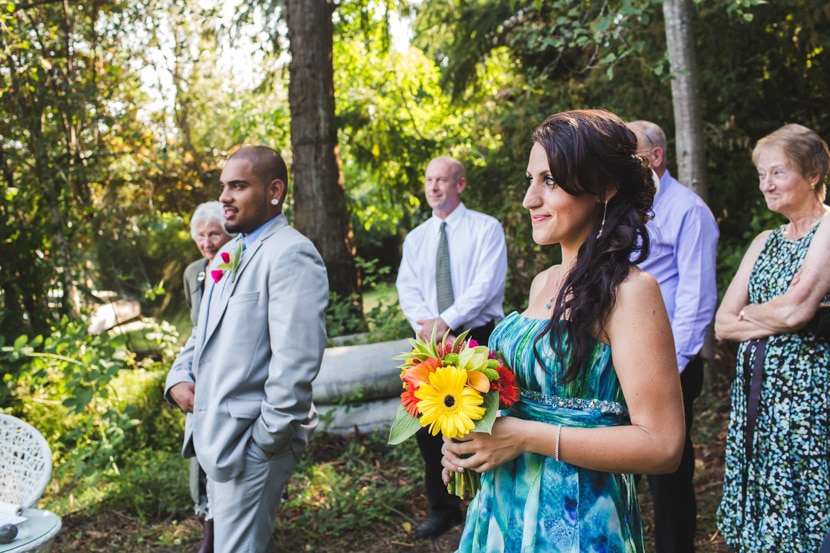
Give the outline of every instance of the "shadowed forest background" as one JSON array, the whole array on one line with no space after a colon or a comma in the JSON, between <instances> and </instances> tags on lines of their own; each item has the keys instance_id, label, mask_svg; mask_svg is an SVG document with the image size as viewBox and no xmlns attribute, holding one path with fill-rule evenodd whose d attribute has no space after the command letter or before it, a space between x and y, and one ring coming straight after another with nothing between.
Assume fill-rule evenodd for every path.
<instances>
[{"instance_id":1,"label":"shadowed forest background","mask_svg":"<svg viewBox=\"0 0 830 553\"><path fill-rule=\"evenodd\" d=\"M54 476L40 505L65 517L56 551L187 551L196 539L180 446L182 418L160 398L165 374L190 329L180 279L185 266L200 256L189 236L189 217L197 203L218 198L222 160L240 144L266 144L283 153L291 171L286 216L322 251L330 276L329 336L368 332L377 340L407 336L392 285L404 235L431 214L423 196L423 170L432 157L449 153L468 168L464 204L499 218L506 232L510 258L505 310L522 309L533 274L559 260L559 249L536 247L521 203L531 130L553 111L601 106L628 120L645 119L661 124L669 138L669 169L677 177L693 166L691 184L708 202L719 223L718 278L722 294L752 237L784 220L766 209L749 155L757 139L786 123L801 123L830 139L830 5L820 0L737 0L477 1L253 0L219 3L190 0L0 1L0 410L31 422L45 435L53 451ZM417 452L405 446L388 450L382 436L359 434L345 438L320 432L292 484L292 497L276 530L291 551L450 551L458 534L431 544L413 544L407 526L423 515ZM712 343L695 437L701 507L700 551L721 551L714 527L728 399L725 392L735 364L733 345ZM122 302L141 307L119 331L89 332L103 308ZM679 126L684 97L699 109ZM667 29L685 28L685 40L667 40ZM677 66L675 47L692 66Z\"/></svg>"}]
</instances>

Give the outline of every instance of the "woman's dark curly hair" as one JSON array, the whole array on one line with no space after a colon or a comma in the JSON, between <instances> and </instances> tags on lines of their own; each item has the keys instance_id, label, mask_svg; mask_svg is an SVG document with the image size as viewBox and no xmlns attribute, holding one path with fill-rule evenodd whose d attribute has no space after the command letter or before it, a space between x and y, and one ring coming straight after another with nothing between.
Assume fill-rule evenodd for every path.
<instances>
[{"instance_id":1,"label":"woman's dark curly hair","mask_svg":"<svg viewBox=\"0 0 830 553\"><path fill-rule=\"evenodd\" d=\"M559 187L570 195L590 194L609 199L600 236L600 221L579 249L575 264L568 273L555 300L551 319L537 339L548 334L553 351L564 359L570 351L570 360L563 378L565 382L574 381L583 371L597 327L603 328L615 303L617 289L628 275L632 265L642 262L648 255L650 245L645 223L650 219L655 190L652 173L643 157L637 155L637 137L618 116L603 110L577 110L550 115L532 134L533 141L545 149L552 177Z\"/></svg>"}]
</instances>

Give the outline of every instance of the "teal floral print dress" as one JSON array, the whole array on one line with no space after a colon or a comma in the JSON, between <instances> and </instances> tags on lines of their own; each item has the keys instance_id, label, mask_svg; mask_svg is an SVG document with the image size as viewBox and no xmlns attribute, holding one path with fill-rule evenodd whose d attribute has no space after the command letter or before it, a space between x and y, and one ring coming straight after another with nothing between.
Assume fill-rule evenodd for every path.
<instances>
[{"instance_id":1,"label":"teal floral print dress","mask_svg":"<svg viewBox=\"0 0 830 553\"><path fill-rule=\"evenodd\" d=\"M731 389L731 411L727 437L723 497L718 513L718 527L728 545L743 553L778 551L793 553L818 551L824 535L830 527L830 343L805 330L772 336L762 345L756 340L741 343L738 350L736 373ZM782 226L771 233L753 268L748 287L750 303L762 303L784 293L801 267L816 229L795 242L784 239ZM754 402L748 402L756 358L763 372L760 379L755 379L759 386L756 417L748 419L747 412Z\"/></svg>"},{"instance_id":2,"label":"teal floral print dress","mask_svg":"<svg viewBox=\"0 0 830 553\"><path fill-rule=\"evenodd\" d=\"M644 550L639 506L633 476L588 470L541 455L526 453L482 475L481 488L470 504L458 552L515 553L600 553L640 552ZM496 328L490 338L489 347L501 350L514 373L521 390L521 400L507 411L506 415L551 423L551 440L555 440L556 424L571 427L602 427L629 424L627 408L612 364L610 347L598 341L593 344L591 370L573 383L560 383L566 367L565 360L555 355L546 336L533 344L548 320L528 319L514 312L507 316ZM535 346L543 363L539 364L533 352Z\"/></svg>"}]
</instances>

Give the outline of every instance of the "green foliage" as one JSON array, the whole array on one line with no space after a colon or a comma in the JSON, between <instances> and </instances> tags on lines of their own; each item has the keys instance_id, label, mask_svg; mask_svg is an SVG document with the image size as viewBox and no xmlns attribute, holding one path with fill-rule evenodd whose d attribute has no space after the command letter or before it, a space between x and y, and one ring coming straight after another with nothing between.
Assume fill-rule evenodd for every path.
<instances>
[{"instance_id":1,"label":"green foliage","mask_svg":"<svg viewBox=\"0 0 830 553\"><path fill-rule=\"evenodd\" d=\"M719 222L721 234L718 250L718 279L720 293L724 292L751 240L762 230L773 228L785 222L783 217L769 211L758 188L757 174L751 162L751 150L758 139L786 123L797 122L815 130L826 139L830 130L830 116L825 108L830 78L827 68L830 42L830 13L817 2L786 1L769 3L741 2L740 10L725 10L732 15L725 16L722 5L712 2L702 3L695 24L698 62L701 69L700 95L704 119L710 206ZM667 134L673 133L673 127L666 125Z\"/></svg>"},{"instance_id":2,"label":"green foliage","mask_svg":"<svg viewBox=\"0 0 830 553\"><path fill-rule=\"evenodd\" d=\"M102 268L96 275L101 289L117 291L119 297L134 298L140 300L143 314L156 316L185 308L184 298L180 292L183 272L187 264L199 255L190 237L189 224L182 216L172 213L149 212L131 217L122 216L120 227L115 234L102 236L98 242L98 261L95 265Z\"/></svg>"},{"instance_id":3,"label":"green foliage","mask_svg":"<svg viewBox=\"0 0 830 553\"><path fill-rule=\"evenodd\" d=\"M358 299L355 295L341 299L339 295L334 292L329 292L329 304L326 313L326 322L327 334L330 336L340 336L352 332L352 328L363 324L363 320L355 315L354 310L355 303Z\"/></svg>"},{"instance_id":4,"label":"green foliage","mask_svg":"<svg viewBox=\"0 0 830 553\"><path fill-rule=\"evenodd\" d=\"M192 501L186 484L188 480L189 462L181 457L180 449L156 449L135 449L119 472L105 475L91 486L80 486L73 493L74 506L62 497L56 496L55 501L58 511L67 512L81 505L89 514L105 510L121 510L138 515L143 520L157 520L163 518L187 505Z\"/></svg>"},{"instance_id":5,"label":"green foliage","mask_svg":"<svg viewBox=\"0 0 830 553\"><path fill-rule=\"evenodd\" d=\"M648 24L656 5L648 0L618 0L614 2L604 2L561 0L542 2L534 0L514 0L510 2L432 2L425 5L416 24L416 43L429 55L446 67L442 81L444 86L451 89L454 100L465 97L468 91L479 86L480 78L475 69L480 62L498 48L507 46L518 66L517 74L533 77L572 73L581 74L597 67L608 67L631 54L638 46L627 38L631 26Z\"/></svg>"},{"instance_id":6,"label":"green foliage","mask_svg":"<svg viewBox=\"0 0 830 553\"><path fill-rule=\"evenodd\" d=\"M338 136L342 149L342 165L358 255L368 258L382 258L385 264L395 264L400 228L412 226L421 204L417 196L422 188L423 169L440 148L446 136L464 134L462 115L450 112L448 99L438 85L440 73L437 67L413 47L401 52L378 46L388 32L380 17L358 18L339 13L334 51L336 104L339 129Z\"/></svg>"},{"instance_id":7,"label":"green foliage","mask_svg":"<svg viewBox=\"0 0 830 553\"><path fill-rule=\"evenodd\" d=\"M362 318L356 317L354 313L354 305L356 297L341 299L338 294L330 291L330 300L326 315L327 334L330 338L349 334L367 328L361 325L368 325L368 334L353 337L349 344L392 340L410 336L411 328L400 310L395 292L383 286L383 293L375 294L372 301L367 302L364 296L364 305L365 311ZM363 290L370 295L390 273L390 267L378 267L378 260L366 261L356 256L355 261L361 274Z\"/></svg>"},{"instance_id":8,"label":"green foliage","mask_svg":"<svg viewBox=\"0 0 830 553\"><path fill-rule=\"evenodd\" d=\"M135 105L135 82L125 69L127 59L120 24L134 17L118 3L104 1L86 9L81 5L44 2L25 5L8 3L9 9L0 11L2 51L0 58L0 93L4 107L0 121L0 196L7 200L0 209L0 257L5 261L0 276L0 333L43 333L62 316L74 316L81 310L90 291L77 283L87 281L90 260L96 258L98 238L114 231L121 217L107 218L107 207L114 205L116 187L119 205L130 204L139 189L132 187L129 172L134 166L127 150L144 146L148 134L143 132L127 106Z\"/></svg>"},{"instance_id":9,"label":"green foliage","mask_svg":"<svg viewBox=\"0 0 830 553\"><path fill-rule=\"evenodd\" d=\"M331 539L380 524L394 522L398 513L408 503L414 487L421 484L422 462L413 443L391 448L384 446L385 436L379 432L359 438L316 434L312 441L311 455L306 456L299 465L290 485L288 503L282 507L283 516L279 517L275 531L280 542L286 550L300 550L308 544L325 543ZM343 448L336 448L331 456L326 456L322 446L330 442L343 444Z\"/></svg>"},{"instance_id":10,"label":"green foliage","mask_svg":"<svg viewBox=\"0 0 830 553\"><path fill-rule=\"evenodd\" d=\"M403 315L397 301L390 303L381 303L367 311L365 317L370 329L370 334L372 341L383 341L394 340L411 336L412 330L408 322Z\"/></svg>"},{"instance_id":11,"label":"green foliage","mask_svg":"<svg viewBox=\"0 0 830 553\"><path fill-rule=\"evenodd\" d=\"M171 240L168 231L175 218L189 215L196 204L217 197L217 161L234 142L279 140L278 149L287 143L287 105L279 106L279 86L273 94L240 92L235 80L217 72L217 56L227 48L215 48L218 38L210 19L218 16L215 10L195 3L155 0L148 2L54 3L9 4L1 13L0 96L3 100L0 115L0 286L0 334L43 334L63 316L76 317L95 304L95 290L115 290L120 297L141 298L146 309L164 311L169 300L167 281L178 284L185 259L195 255L188 239ZM157 89L148 78L150 67L158 72ZM174 97L175 102L157 101Z\"/></svg>"},{"instance_id":12,"label":"green foliage","mask_svg":"<svg viewBox=\"0 0 830 553\"><path fill-rule=\"evenodd\" d=\"M382 302L365 312L362 319L355 317L353 307L355 298L341 300L336 293L331 292L329 305L326 316L327 331L329 338L350 335L358 325L368 324L368 333L361 333L350 337L350 339L341 345L349 344L370 343L399 339L410 336L412 332L408 322L403 315L396 300L389 303Z\"/></svg>"},{"instance_id":13,"label":"green foliage","mask_svg":"<svg viewBox=\"0 0 830 553\"><path fill-rule=\"evenodd\" d=\"M103 492L94 489L101 479L116 478L124 467L134 460L134 453L145 448L170 449L180 441L180 424L171 424L171 409L163 407L159 392L170 358L162 359L163 364L147 359L139 362L126 347L126 335L90 335L85 325L65 320L45 338L19 336L11 346L2 346L4 393L2 404L5 409L35 424L51 446L55 465L55 481L65 495L78 488L94 494ZM151 333L157 343L164 344L169 354L176 337L169 328L157 327Z\"/></svg>"},{"instance_id":14,"label":"green foliage","mask_svg":"<svg viewBox=\"0 0 830 553\"><path fill-rule=\"evenodd\" d=\"M510 264L506 300L508 307L523 306L531 277L540 269L558 260L558 249L548 252L533 244L520 203L524 193L522 180L531 130L548 114L566 109L604 107L627 119L649 119L663 126L669 139L669 167L677 175L672 147L674 128L663 16L659 2L614 2L610 4L518 1L509 3L469 2L427 3L419 13L415 42L443 67L443 79L464 106L481 84L479 75L470 70L497 55L504 59L499 65L503 73L514 75L499 91L494 109L480 109L466 124L473 138L483 130L501 139L486 148L476 148L476 157L461 156L468 164L468 185L464 201L500 218L507 235ZM755 140L787 122L801 122L826 137L830 124L825 106L830 80L827 64L830 14L820 2L776 2L704 0L697 2L694 21L705 133L710 204L720 224L719 280L722 290L737 268L737 261L761 223L776 225L782 219L767 212L748 153ZM613 68L613 79L602 69Z\"/></svg>"}]
</instances>

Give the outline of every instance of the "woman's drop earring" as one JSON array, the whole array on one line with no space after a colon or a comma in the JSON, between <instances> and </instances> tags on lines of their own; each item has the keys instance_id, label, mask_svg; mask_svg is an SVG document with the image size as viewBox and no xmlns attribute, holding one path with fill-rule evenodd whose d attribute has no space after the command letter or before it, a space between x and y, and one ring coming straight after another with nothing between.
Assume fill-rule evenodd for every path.
<instances>
[{"instance_id":1,"label":"woman's drop earring","mask_svg":"<svg viewBox=\"0 0 830 553\"><path fill-rule=\"evenodd\" d=\"M599 239L602 235L606 219L607 209L607 204L608 204L607 200L604 200L604 204L603 215L601 223L600 228L597 235L597 239Z\"/></svg>"}]
</instances>

